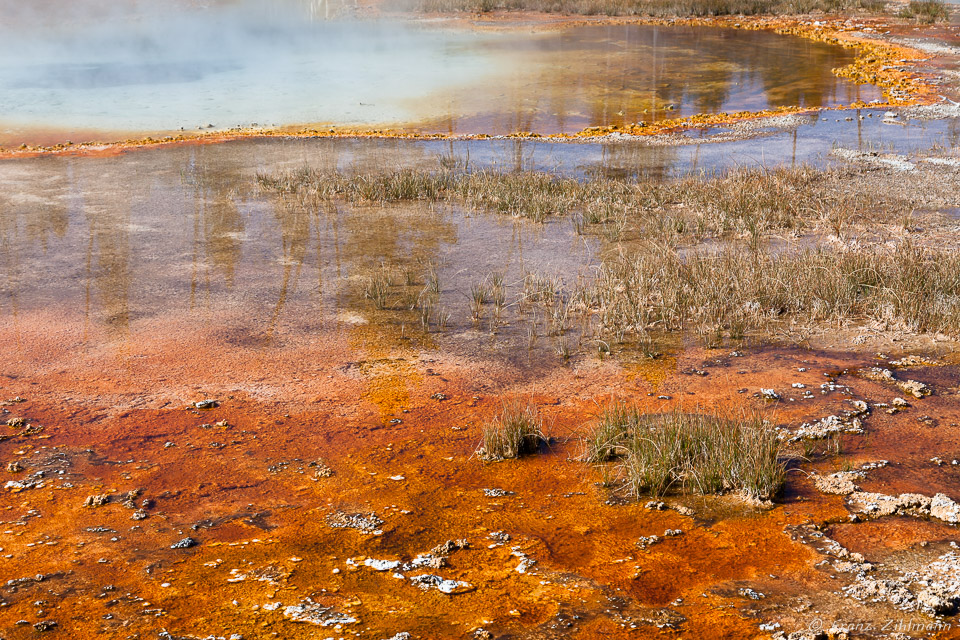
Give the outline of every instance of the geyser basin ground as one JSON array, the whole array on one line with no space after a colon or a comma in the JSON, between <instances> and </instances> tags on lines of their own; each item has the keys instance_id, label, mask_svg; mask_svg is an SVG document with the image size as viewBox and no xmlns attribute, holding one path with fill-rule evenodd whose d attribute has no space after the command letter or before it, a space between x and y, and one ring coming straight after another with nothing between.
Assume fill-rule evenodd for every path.
<instances>
[{"instance_id":1,"label":"geyser basin ground","mask_svg":"<svg viewBox=\"0 0 960 640\"><path fill-rule=\"evenodd\" d=\"M342 127L388 127L445 134L572 133L590 126L626 125L700 113L755 111L779 107L829 107L880 98L879 89L837 77L832 71L854 61L855 51L798 37L730 28L639 25L572 26L542 30L518 27L490 29L400 20L314 21L295 3L270 11L249 2L236 5L127 14L118 13L79 29L53 26L21 10L0 27L0 146L100 139L216 128L318 124Z\"/></svg>"},{"instance_id":2,"label":"geyser basin ground","mask_svg":"<svg viewBox=\"0 0 960 640\"><path fill-rule=\"evenodd\" d=\"M786 116L765 122L744 141L740 123L715 134L730 144L692 144L701 133L556 145L532 140L252 139L220 145L184 145L110 156L0 160L0 421L0 632L3 638L369 638L760 638L832 625L869 638L886 625L915 638L955 634L956 530L960 444L956 342L959 315L956 122L862 110ZM660 506L615 490L615 469L584 464L580 440L613 394L648 412L755 411L789 433L844 430L792 443L786 487L773 505L746 504L739 497L668 496ZM475 454L482 427L512 397L536 404L554 441L538 455L486 465ZM350 184L359 194L388 174L399 193L464 169L502 171L470 197L388 201L317 197L290 185ZM661 264L677 266L676 255L703 268L704 277L665 280L642 315L612 309L596 296L637 291ZM688 322L638 335L628 327L661 309L681 308ZM709 179L659 182L690 169L730 168L742 164L764 168ZM146 68L177 85L191 70ZM130 82L140 70L120 65L104 76ZM686 307L684 300L729 313L726 318ZM623 342L600 321L623 322ZM827 169L769 167L809 161ZM620 256L649 261L636 272ZM612 279L599 286L600 265Z\"/></svg>"},{"instance_id":3,"label":"geyser basin ground","mask_svg":"<svg viewBox=\"0 0 960 640\"><path fill-rule=\"evenodd\" d=\"M850 625L914 614L934 625L943 621L890 602L862 602L837 590L859 583L839 553L862 553L880 577L918 570L949 554L954 525L900 514L851 523L845 496L818 492L811 477L888 459L855 481L863 491L960 495L956 474L930 460L960 458L956 388L960 373L947 341L868 326L846 334L831 326L814 338L827 348L761 347L762 336L705 350L692 336L656 338L656 353L628 341L606 356L581 311L557 314L562 304L519 304L530 272L569 288L594 278L598 261L646 246L633 227L597 222L578 234L574 216L549 216L543 225L448 202L369 204L282 197L257 187L256 172L272 175L305 166L378 174L399 167L457 165L452 152L476 149L485 166L551 162L549 146L520 141L252 140L221 145L172 147L105 158L44 157L0 162L0 240L3 244L0 392L4 422L0 458L10 476L0 492L0 621L12 640L24 640L49 627L81 637L275 637L468 638L481 628L496 636L769 638L769 626L800 631L819 619ZM858 417L867 433L813 442L773 508L759 509L732 498L669 497L664 511L609 491L602 472L580 461L580 437L612 393L652 412L714 408L758 410L789 429L869 403L871 413ZM887 245L957 246L955 219L936 210L960 191L952 165L918 162L905 191L904 174L886 166L831 178L829 193L892 198L887 207L872 206L841 225L844 241L832 235L831 197L802 209L803 232L782 228L758 242L787 254L815 244L830 252L882 250ZM474 454L483 424L512 396L537 403L556 442L541 455L485 466ZM669 197L661 210L636 209L631 216L699 247L750 245L740 231L697 239L695 225L676 223L714 205L689 207ZM593 166L567 159L561 168L573 176L620 175L632 166L629 145L590 147ZM471 320L470 288L502 272L508 301L498 320L490 300L478 321ZM920 381L934 393L888 415L899 381ZM420 291L435 277L440 295L425 332L416 305ZM389 299L379 309L366 287L384 268L390 271ZM447 556L409 570L400 566L440 545ZM439 575L448 593L412 581L418 575ZM891 379L860 374L874 365L892 370ZM892 362L915 347L931 358ZM887 130L868 117L863 128L878 137ZM753 397L773 388L781 401ZM214 399L218 406L200 410L193 403Z\"/></svg>"}]
</instances>

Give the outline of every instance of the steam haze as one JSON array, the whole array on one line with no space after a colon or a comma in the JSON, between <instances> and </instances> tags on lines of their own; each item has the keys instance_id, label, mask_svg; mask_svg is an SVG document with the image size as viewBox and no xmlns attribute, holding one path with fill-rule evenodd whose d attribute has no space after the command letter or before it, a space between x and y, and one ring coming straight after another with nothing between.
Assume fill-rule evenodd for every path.
<instances>
[{"instance_id":1,"label":"steam haze","mask_svg":"<svg viewBox=\"0 0 960 640\"><path fill-rule=\"evenodd\" d=\"M465 42L481 36L421 28L407 22L322 20L323 5L305 0L267 1L248 0L226 3L120 3L94 1L25 3L0 0L4 18L0 30L0 127L9 135L19 127L33 128L156 131L197 128L211 123L220 129L236 125L329 122L358 125L409 121L417 116L421 97L488 71L491 63L469 53Z\"/></svg>"},{"instance_id":2,"label":"steam haze","mask_svg":"<svg viewBox=\"0 0 960 640\"><path fill-rule=\"evenodd\" d=\"M407 127L428 133L577 132L588 126L629 125L700 113L756 111L784 106L820 107L879 99L879 89L838 78L831 70L852 63L855 53L840 47L767 32L717 28L644 25L597 25L535 31L521 27L494 30L451 26L443 21L326 19L327 6L314 0L243 0L203 4L196 2L135 3L92 0L22 4L1 0L4 21L0 25L0 147L22 142L101 139L198 129L309 124L365 127Z\"/></svg>"}]
</instances>

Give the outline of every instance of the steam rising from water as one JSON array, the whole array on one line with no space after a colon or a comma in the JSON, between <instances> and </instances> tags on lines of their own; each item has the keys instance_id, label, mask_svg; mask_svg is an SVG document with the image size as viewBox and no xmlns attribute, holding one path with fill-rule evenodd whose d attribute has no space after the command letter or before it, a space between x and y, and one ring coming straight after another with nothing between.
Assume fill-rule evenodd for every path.
<instances>
[{"instance_id":1,"label":"steam rising from water","mask_svg":"<svg viewBox=\"0 0 960 640\"><path fill-rule=\"evenodd\" d=\"M574 132L591 125L628 124L706 112L760 110L774 106L831 106L880 96L874 87L859 88L829 71L849 63L853 54L841 48L765 32L700 27L588 26L534 33L520 29L495 32L445 27L432 22L323 19L329 6L317 0L222 0L204 5L186 0L168 0L162 7L133 0L40 0L19 4L19 0L0 0L0 147L40 138L66 140L74 130L83 138L114 138L126 131L137 134L243 125L289 125L322 123L351 126L409 126L447 133Z\"/></svg>"},{"instance_id":2,"label":"steam rising from water","mask_svg":"<svg viewBox=\"0 0 960 640\"><path fill-rule=\"evenodd\" d=\"M420 95L460 83L469 75L483 73L486 64L468 54L463 45L479 36L418 28L408 22L330 21L316 19L325 13L325 5L306 0L247 0L203 6L185 3L157 4L95 1L23 3L1 0L3 23L0 27L0 121L3 125L112 130L152 130L193 129L209 123L222 127L253 123L336 122L346 124L378 123L411 119L411 102Z\"/></svg>"}]
</instances>

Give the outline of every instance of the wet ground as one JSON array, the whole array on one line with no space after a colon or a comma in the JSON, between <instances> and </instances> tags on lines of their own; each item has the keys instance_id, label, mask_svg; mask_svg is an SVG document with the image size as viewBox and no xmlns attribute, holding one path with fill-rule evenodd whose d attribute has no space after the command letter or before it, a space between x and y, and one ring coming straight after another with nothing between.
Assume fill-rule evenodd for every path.
<instances>
[{"instance_id":1,"label":"wet ground","mask_svg":"<svg viewBox=\"0 0 960 640\"><path fill-rule=\"evenodd\" d=\"M388 170L401 166L434 169L440 156L464 161L476 169L544 171L572 177L596 175L625 176L676 176L702 170L709 172L737 167L810 164L822 167L837 160L832 153L837 147L867 153L892 153L912 155L950 154L960 136L960 110L949 106L929 109L862 109L779 116L654 136L634 137L613 135L574 142L520 138L417 140L371 137L345 138L274 138L237 140L224 145L172 146L163 149L99 150L107 155L130 153L129 159L94 161L93 167L145 166L169 180L211 167L218 173L233 172L234 180L253 177L257 171L294 169L306 166L347 171L353 169ZM0 164L0 176L7 180L32 180L30 176L51 166L53 173L68 175L80 164L18 162ZM897 118L884 117L888 113L897 113Z\"/></svg>"},{"instance_id":2,"label":"wet ground","mask_svg":"<svg viewBox=\"0 0 960 640\"><path fill-rule=\"evenodd\" d=\"M956 473L924 462L932 451L948 461L960 447L949 434L955 417L956 367L902 373L930 382L937 394L894 416L867 417L866 435L843 437L844 459L816 449L773 508L758 509L723 499L670 500L684 512L651 510L634 501L611 500L600 473L580 463L577 437L602 399L615 392L654 412L670 406L765 405L739 389L775 388L785 399L771 412L778 423L792 425L842 411L854 398L886 403L900 391L836 371L874 363L872 357L787 349L746 349L741 356L692 349L655 365L658 371L586 359L566 368L545 362L517 362L480 351L465 356L433 349L389 346L362 331L311 330L296 344L245 342L223 328L227 317L209 318L205 331L174 317L150 321L152 331L120 341L63 313L23 316L20 331L4 327L4 343L18 342L17 361L5 363L3 389L8 417L23 417L32 427L8 428L4 460L15 463L5 493L3 618L8 638L35 637L35 625L54 620L60 631L85 636L154 637L165 629L177 637L315 637L319 634L385 638L404 631L422 637L465 637L480 627L499 637L597 637L630 629L635 637L763 637L760 621L792 631L825 622L843 625L917 619L932 624L950 624L887 604L868 605L833 594L853 577L822 566L816 540L791 540L792 526L838 522L824 530L847 548L882 566L927 562L943 554L956 529L942 523L889 518L849 526L842 496L819 495L805 476L813 468L829 474L841 464L891 460L891 466L870 473L865 491L957 493ZM481 421L497 410L504 395L530 395L543 409L556 442L545 455L486 466L474 457ZM643 550L637 541L670 529L683 533ZM449 593L415 584L420 575L440 576ZM808 401L792 388L798 382L815 391ZM200 411L191 403L212 399L217 406ZM919 414L937 415L937 426L919 422Z\"/></svg>"},{"instance_id":3,"label":"wet ground","mask_svg":"<svg viewBox=\"0 0 960 640\"><path fill-rule=\"evenodd\" d=\"M908 624L951 626L953 617L933 618L911 603L863 602L841 588L865 589L838 554L861 554L884 575L921 568L950 552L953 524L903 513L849 524L849 496L820 493L810 475L841 472L886 459L890 463L855 478L861 492L957 496L956 393L960 374L949 343L881 336L861 346L838 335L832 348L763 347L760 340L712 351L673 339L652 359L625 346L613 357L601 357L587 328L571 320L561 336L551 335L549 307L523 309L517 302L531 273L569 287L592 276L593 265L610 247L602 235L578 235L568 218L535 225L450 205L307 206L258 191L254 174L304 166L365 170L437 165L437 154L467 150L477 165L550 164L540 153L569 153L554 169L582 176L615 169L603 164L617 146L584 147L580 165L572 162L574 146L502 141L450 142L277 140L159 149L102 158L48 158L5 161L2 174L3 307L0 394L7 428L0 450L9 477L0 502L8 515L0 532L0 614L7 639L66 632L83 637L349 637L468 637L480 628L498 637L761 637L815 627ZM600 406L615 394L650 410L754 407L788 430L868 404L861 433L800 447L784 493L771 507L748 506L733 498L671 498L665 511L620 498L602 485L605 473L580 462L580 439ZM475 457L482 425L511 397L532 398L544 414L554 443L543 455L488 465ZM878 364L898 379L924 382L934 393L888 415L902 388L856 372ZM475 320L469 290L502 275L507 303L499 312L488 302ZM881 135L888 130L867 115L862 122L827 117L803 127L860 127ZM438 300L426 324L412 303L431 282L437 282ZM374 304L365 289L378 274L390 282L384 303ZM888 364L903 352L928 354L936 363ZM632 152L685 154L689 148L637 147ZM664 540L644 548L638 542L655 534ZM754 396L774 388L779 402Z\"/></svg>"}]
</instances>

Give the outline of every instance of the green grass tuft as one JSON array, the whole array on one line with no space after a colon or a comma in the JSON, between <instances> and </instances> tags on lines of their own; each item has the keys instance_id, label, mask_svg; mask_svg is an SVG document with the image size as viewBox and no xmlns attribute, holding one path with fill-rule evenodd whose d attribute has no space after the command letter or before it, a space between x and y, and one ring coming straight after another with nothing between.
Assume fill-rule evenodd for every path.
<instances>
[{"instance_id":1,"label":"green grass tuft","mask_svg":"<svg viewBox=\"0 0 960 640\"><path fill-rule=\"evenodd\" d=\"M684 413L679 411L663 414L644 414L621 403L613 403L603 410L595 427L585 441L584 460L598 464L614 464L617 471L617 484L633 496L651 495L658 498L672 491L682 493L717 494L734 491L756 499L771 499L784 485L786 465L777 433L758 416L730 419L709 415Z\"/></svg>"},{"instance_id":2,"label":"green grass tuft","mask_svg":"<svg viewBox=\"0 0 960 640\"><path fill-rule=\"evenodd\" d=\"M922 24L932 24L936 22L944 22L949 20L949 11L945 2L941 0L911 0L908 5L902 8L898 15L903 18L912 19Z\"/></svg>"},{"instance_id":3,"label":"green grass tuft","mask_svg":"<svg viewBox=\"0 0 960 640\"><path fill-rule=\"evenodd\" d=\"M547 441L543 431L542 420L535 405L515 401L505 403L501 412L483 427L483 440L478 452L480 458L489 461L518 458L524 455L537 452Z\"/></svg>"}]
</instances>

